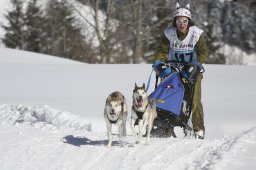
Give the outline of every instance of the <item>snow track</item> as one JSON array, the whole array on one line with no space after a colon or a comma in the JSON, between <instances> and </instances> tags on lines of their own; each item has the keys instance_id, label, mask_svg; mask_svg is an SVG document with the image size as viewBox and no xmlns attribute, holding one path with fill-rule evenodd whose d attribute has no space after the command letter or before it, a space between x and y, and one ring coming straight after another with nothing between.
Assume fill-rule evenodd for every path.
<instances>
[{"instance_id":1,"label":"snow track","mask_svg":"<svg viewBox=\"0 0 256 170\"><path fill-rule=\"evenodd\" d=\"M136 138L129 134L124 140L123 147L117 141L117 135L114 135L114 146L110 148L105 147L107 137L105 130L98 132L90 131L86 124L80 123L84 121L76 119L69 113L58 111L47 106L33 107L26 107L18 105L14 106L2 105L0 107L0 169L4 170L43 169L52 170L99 169L139 169L143 170L164 169L194 170L203 169L222 169L231 158L240 154L242 147L245 151L249 146L255 149L256 141L256 128L254 127L233 137L224 137L217 139L212 139L198 140L186 138L161 138L151 138L151 145L144 145L145 137L140 144L134 144ZM71 122L66 122L69 117ZM80 127L76 124L82 124Z\"/></svg>"}]
</instances>

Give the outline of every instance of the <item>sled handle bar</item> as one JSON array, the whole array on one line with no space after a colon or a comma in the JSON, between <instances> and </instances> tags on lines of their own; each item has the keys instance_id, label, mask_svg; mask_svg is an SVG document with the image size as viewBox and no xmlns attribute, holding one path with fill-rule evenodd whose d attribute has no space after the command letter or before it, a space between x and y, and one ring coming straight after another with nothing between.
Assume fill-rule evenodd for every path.
<instances>
[{"instance_id":1,"label":"sled handle bar","mask_svg":"<svg viewBox=\"0 0 256 170\"><path fill-rule=\"evenodd\" d=\"M169 64L169 66L177 70L177 71L181 71L179 66L197 66L199 68L200 72L200 73L204 73L205 71L205 70L202 64L198 63L194 64L192 63L184 62L173 60L169 60L164 63Z\"/></svg>"}]
</instances>

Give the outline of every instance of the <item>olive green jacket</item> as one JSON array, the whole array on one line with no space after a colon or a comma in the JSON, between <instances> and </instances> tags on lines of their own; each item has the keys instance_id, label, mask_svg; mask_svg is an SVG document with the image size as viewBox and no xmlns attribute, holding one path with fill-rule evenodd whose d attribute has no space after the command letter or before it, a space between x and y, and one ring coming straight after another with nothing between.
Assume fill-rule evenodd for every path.
<instances>
[{"instance_id":1,"label":"olive green jacket","mask_svg":"<svg viewBox=\"0 0 256 170\"><path fill-rule=\"evenodd\" d=\"M156 53L156 55L154 61L159 60L163 61L167 61L168 59L168 55L169 51L170 43L166 36L163 34L160 45L157 50ZM208 55L208 48L207 48L205 39L203 35L202 34L199 38L198 42L196 43L195 48L197 55L198 60L201 64L205 63ZM181 33L177 31L177 35L179 39L180 40L184 40L188 33L189 32L183 33Z\"/></svg>"}]
</instances>

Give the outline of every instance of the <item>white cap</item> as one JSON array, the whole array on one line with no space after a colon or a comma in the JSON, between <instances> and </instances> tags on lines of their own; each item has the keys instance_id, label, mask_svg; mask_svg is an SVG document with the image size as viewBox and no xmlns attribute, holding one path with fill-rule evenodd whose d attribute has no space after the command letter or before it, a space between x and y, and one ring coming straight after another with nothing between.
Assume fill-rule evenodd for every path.
<instances>
[{"instance_id":1,"label":"white cap","mask_svg":"<svg viewBox=\"0 0 256 170\"><path fill-rule=\"evenodd\" d=\"M187 18L191 19L191 12L189 10L190 6L188 3L185 8L181 7L180 6L178 2L176 4L176 11L174 17L182 16L189 17Z\"/></svg>"}]
</instances>

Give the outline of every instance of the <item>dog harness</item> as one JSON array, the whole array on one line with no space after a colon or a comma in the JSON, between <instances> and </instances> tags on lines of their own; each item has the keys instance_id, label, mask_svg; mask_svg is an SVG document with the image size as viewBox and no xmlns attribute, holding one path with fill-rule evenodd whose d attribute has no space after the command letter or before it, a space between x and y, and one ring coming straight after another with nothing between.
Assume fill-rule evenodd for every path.
<instances>
[{"instance_id":1,"label":"dog harness","mask_svg":"<svg viewBox=\"0 0 256 170\"><path fill-rule=\"evenodd\" d=\"M138 125L138 121L144 118L143 117L143 116L148 106L148 105L147 103L146 108L144 111L138 111L136 110L134 105L133 104L133 109L135 112L138 118L136 119L135 124L136 125Z\"/></svg>"}]
</instances>

